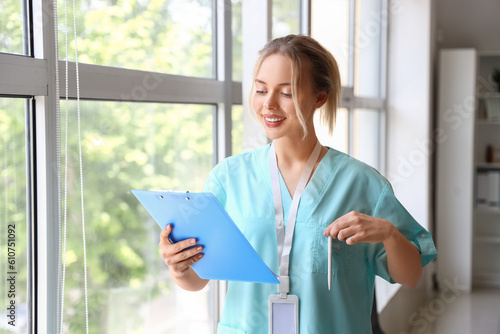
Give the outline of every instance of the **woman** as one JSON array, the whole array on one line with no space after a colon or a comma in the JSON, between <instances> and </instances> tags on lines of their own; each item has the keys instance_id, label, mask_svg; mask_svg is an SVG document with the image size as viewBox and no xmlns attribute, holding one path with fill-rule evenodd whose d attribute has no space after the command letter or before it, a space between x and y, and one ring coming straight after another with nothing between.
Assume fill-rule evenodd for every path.
<instances>
[{"instance_id":1,"label":"woman","mask_svg":"<svg viewBox=\"0 0 500 334\"><path fill-rule=\"evenodd\" d=\"M371 333L370 315L373 297L375 275L412 287L419 281L424 266L437 256L431 235L414 220L395 197L388 181L371 167L335 150L320 145L314 129L313 116L317 109L321 109L321 117L332 132L341 88L339 71L333 56L311 37L291 35L271 41L265 45L255 66L253 86L250 98L254 110L272 144L225 159L213 169L206 181L205 189L214 194L262 258L275 273L280 273L280 285L239 282L229 282L226 301L218 333L268 333L268 299L270 295L279 295L284 298L294 294L300 302L299 323L301 333ZM172 245L167 238L172 228L168 225L161 235L162 255L176 284L187 290L200 290L208 283L199 278L189 265L203 258L201 246L191 248L197 241L190 239ZM329 237L333 238L333 278L331 291L327 285L327 250Z\"/></svg>"}]
</instances>

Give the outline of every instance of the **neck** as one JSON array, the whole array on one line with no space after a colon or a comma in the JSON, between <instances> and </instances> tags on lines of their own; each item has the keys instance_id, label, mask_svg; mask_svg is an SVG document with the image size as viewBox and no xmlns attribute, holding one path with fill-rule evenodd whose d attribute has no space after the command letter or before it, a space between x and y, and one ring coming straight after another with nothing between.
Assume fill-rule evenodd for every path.
<instances>
[{"instance_id":1,"label":"neck","mask_svg":"<svg viewBox=\"0 0 500 334\"><path fill-rule=\"evenodd\" d=\"M305 163L309 158L318 140L313 130L306 138L305 140L294 140L290 138L286 137L281 138L274 141L275 149L277 157L278 165L282 166L297 163Z\"/></svg>"}]
</instances>

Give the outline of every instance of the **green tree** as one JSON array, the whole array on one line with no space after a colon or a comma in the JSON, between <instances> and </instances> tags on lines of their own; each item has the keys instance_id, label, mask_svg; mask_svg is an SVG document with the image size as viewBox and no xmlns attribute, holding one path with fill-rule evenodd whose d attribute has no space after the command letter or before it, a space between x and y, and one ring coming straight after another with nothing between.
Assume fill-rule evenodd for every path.
<instances>
[{"instance_id":1,"label":"green tree","mask_svg":"<svg viewBox=\"0 0 500 334\"><path fill-rule=\"evenodd\" d=\"M109 102L101 103L82 101L81 110L85 220L86 225L89 298L92 332L101 333L103 327L109 319L100 317L109 312L109 308L127 313L139 308L145 299L132 300L130 305L108 305L110 292L128 289L127 292L146 290L149 286L152 299L157 293L169 291L170 287L159 283L166 271L158 251L159 229L132 194L130 189L182 189L199 190L212 164L212 107L195 105L152 105ZM76 102L70 102L69 123L73 125L68 131L68 218L67 235L68 245L66 251L67 281L65 301L65 323L74 331L84 330L83 304L83 251L80 213L78 143L75 114ZM128 320L135 319L136 331L140 332L142 318L137 314L129 314Z\"/></svg>"},{"instance_id":2,"label":"green tree","mask_svg":"<svg viewBox=\"0 0 500 334\"><path fill-rule=\"evenodd\" d=\"M0 3L0 52L23 54L23 24L22 5L22 1L18 0L2 0Z\"/></svg>"},{"instance_id":3,"label":"green tree","mask_svg":"<svg viewBox=\"0 0 500 334\"><path fill-rule=\"evenodd\" d=\"M90 333L145 333L143 312L149 301L167 295L171 288L166 269L158 250L159 228L131 193L130 189L171 189L199 191L212 165L213 142L212 123L213 106L81 101L81 123L84 211L86 231L88 295ZM201 77L213 77L212 22L211 1L150 0L116 0L103 4L97 1L82 1L77 11L79 61L83 62ZM69 332L83 332L85 328L84 303L84 282L78 138L76 101L61 101L63 140L66 136L65 121L69 116L68 149L63 154L63 161L69 160L62 172L67 172L67 244L64 256L66 267L66 279L64 301L64 327ZM59 4L59 58L65 59L64 2ZM71 3L68 18L69 31L68 48L72 54L73 42ZM179 17L179 10L189 15Z\"/></svg>"},{"instance_id":4,"label":"green tree","mask_svg":"<svg viewBox=\"0 0 500 334\"><path fill-rule=\"evenodd\" d=\"M2 318L0 329L9 327L4 327L7 323L6 310L12 300L16 305L16 327L11 328L23 331L23 323L26 319L23 315L26 310L27 290L27 277L28 269L27 265L26 200L26 160L24 99L16 99L0 98L0 238L0 261L1 265L0 272L0 277L2 281L0 295L0 303ZM7 272L15 272L15 296L9 294L10 288L5 283ZM10 262L13 254L14 262Z\"/></svg>"}]
</instances>

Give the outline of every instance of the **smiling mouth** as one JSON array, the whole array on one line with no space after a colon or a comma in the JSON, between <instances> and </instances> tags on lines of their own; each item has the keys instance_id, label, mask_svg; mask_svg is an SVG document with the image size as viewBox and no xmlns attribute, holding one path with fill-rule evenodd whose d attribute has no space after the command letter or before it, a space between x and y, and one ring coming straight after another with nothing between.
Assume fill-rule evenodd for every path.
<instances>
[{"instance_id":1,"label":"smiling mouth","mask_svg":"<svg viewBox=\"0 0 500 334\"><path fill-rule=\"evenodd\" d=\"M273 118L269 117L264 117L267 122L273 123L282 121L286 118L271 117Z\"/></svg>"}]
</instances>

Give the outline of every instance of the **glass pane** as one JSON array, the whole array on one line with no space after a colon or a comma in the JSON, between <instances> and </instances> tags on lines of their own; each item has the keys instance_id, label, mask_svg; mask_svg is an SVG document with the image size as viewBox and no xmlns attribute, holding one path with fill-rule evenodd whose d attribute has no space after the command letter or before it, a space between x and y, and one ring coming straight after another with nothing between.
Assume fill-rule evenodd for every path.
<instances>
[{"instance_id":1,"label":"glass pane","mask_svg":"<svg viewBox=\"0 0 500 334\"><path fill-rule=\"evenodd\" d=\"M381 1L369 0L356 0L356 17L354 54L355 64L354 69L355 73L354 86L354 94L359 96L376 97L380 97L381 61L381 48L382 34L384 34L387 26L387 16L382 13ZM383 22L384 17L386 21Z\"/></svg>"},{"instance_id":2,"label":"glass pane","mask_svg":"<svg viewBox=\"0 0 500 334\"><path fill-rule=\"evenodd\" d=\"M234 155L242 152L244 147L243 142L243 117L244 109L242 105L233 105L232 110L232 154Z\"/></svg>"},{"instance_id":3,"label":"glass pane","mask_svg":"<svg viewBox=\"0 0 500 334\"><path fill-rule=\"evenodd\" d=\"M233 55L232 59L233 63L232 81L242 81L242 73L243 69L242 64L242 0L232 0L232 43Z\"/></svg>"},{"instance_id":4,"label":"glass pane","mask_svg":"<svg viewBox=\"0 0 500 334\"><path fill-rule=\"evenodd\" d=\"M300 31L300 0L272 0L272 34L273 38L281 37L290 34L298 34Z\"/></svg>"},{"instance_id":5,"label":"glass pane","mask_svg":"<svg viewBox=\"0 0 500 334\"><path fill-rule=\"evenodd\" d=\"M0 131L2 135L0 141L0 262L0 288L0 333L28 333L27 322L27 280L28 268L27 255L26 177L25 113L25 99L14 99L0 98Z\"/></svg>"},{"instance_id":6,"label":"glass pane","mask_svg":"<svg viewBox=\"0 0 500 334\"><path fill-rule=\"evenodd\" d=\"M22 6L23 0L0 0L0 52L20 54L24 54L23 47L23 13Z\"/></svg>"},{"instance_id":7,"label":"glass pane","mask_svg":"<svg viewBox=\"0 0 500 334\"><path fill-rule=\"evenodd\" d=\"M328 133L328 127L320 123L319 111L314 116L314 120L315 128L317 136L321 143L321 144L335 149L344 153L348 153L348 111L344 108L339 108L337 112L335 127L332 135L330 136Z\"/></svg>"},{"instance_id":8,"label":"glass pane","mask_svg":"<svg viewBox=\"0 0 500 334\"><path fill-rule=\"evenodd\" d=\"M114 1L92 0L81 0L77 9L78 49L79 61L85 63L128 68L188 76L203 77L214 77L213 40L213 0L160 0L156 1L136 0ZM64 2L59 0L58 8L59 34L59 51L60 59L65 59L65 35ZM72 2L68 1L69 37L69 60L74 60Z\"/></svg>"},{"instance_id":9,"label":"glass pane","mask_svg":"<svg viewBox=\"0 0 500 334\"><path fill-rule=\"evenodd\" d=\"M200 292L192 293L181 290L172 281L158 247L160 230L156 223L133 195L131 189L159 189L201 191L205 179L212 167L213 141L213 105L186 105L98 102L82 101L81 116L84 197L88 275L88 296L91 333L211 333L213 318L213 286L210 285ZM69 102L68 174L67 190L68 196L67 246L65 254L66 272L64 315L65 332L85 333L83 257L80 199L80 189L76 118L76 101ZM61 104L63 126L66 119L66 104L63 100ZM64 140L66 130L61 133Z\"/></svg>"},{"instance_id":10,"label":"glass pane","mask_svg":"<svg viewBox=\"0 0 500 334\"><path fill-rule=\"evenodd\" d=\"M311 35L326 47L333 55L338 63L341 76L341 81L343 86L348 85L349 52L351 52L349 44L349 0L311 0Z\"/></svg>"},{"instance_id":11,"label":"glass pane","mask_svg":"<svg viewBox=\"0 0 500 334\"><path fill-rule=\"evenodd\" d=\"M354 145L353 156L358 159L370 165L375 168L379 167L379 152L381 136L380 131L380 111L371 109L354 109L354 130L353 139Z\"/></svg>"}]
</instances>

